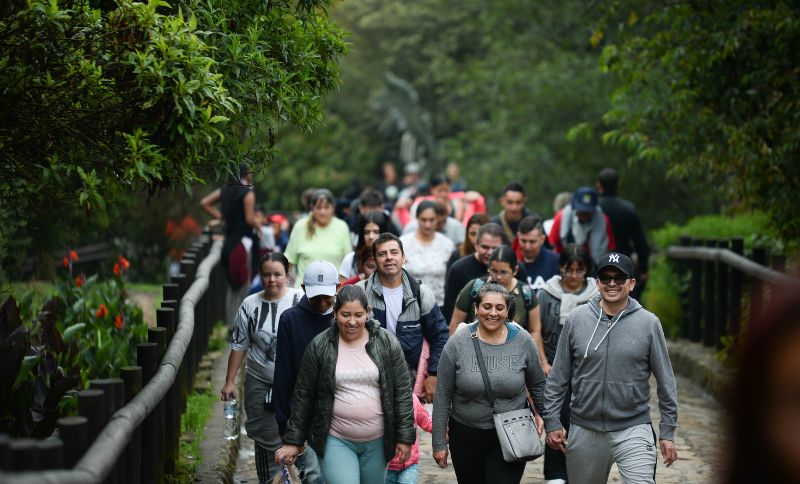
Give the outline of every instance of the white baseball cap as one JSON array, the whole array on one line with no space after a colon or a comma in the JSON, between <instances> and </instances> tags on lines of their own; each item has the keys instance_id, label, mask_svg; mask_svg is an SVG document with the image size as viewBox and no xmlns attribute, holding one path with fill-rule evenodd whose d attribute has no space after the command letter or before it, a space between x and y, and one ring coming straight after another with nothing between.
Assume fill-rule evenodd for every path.
<instances>
[{"instance_id":1,"label":"white baseball cap","mask_svg":"<svg viewBox=\"0 0 800 484\"><path fill-rule=\"evenodd\" d=\"M305 270L303 279L304 289L307 297L312 298L320 295L335 296L337 286L339 282L338 272L335 266L329 262L325 261L315 261L308 265Z\"/></svg>"}]
</instances>

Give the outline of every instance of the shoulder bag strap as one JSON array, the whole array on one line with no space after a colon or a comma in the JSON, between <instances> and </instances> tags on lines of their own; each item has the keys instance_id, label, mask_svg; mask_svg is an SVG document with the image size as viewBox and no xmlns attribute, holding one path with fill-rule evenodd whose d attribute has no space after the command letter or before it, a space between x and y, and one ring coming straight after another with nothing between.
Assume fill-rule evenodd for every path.
<instances>
[{"instance_id":1,"label":"shoulder bag strap","mask_svg":"<svg viewBox=\"0 0 800 484\"><path fill-rule=\"evenodd\" d=\"M483 378L486 394L493 412L494 414L495 401L495 397L490 384L484 360L479 345L477 333L477 324L475 331L471 333L471 338L474 345L477 361Z\"/></svg>"}]
</instances>

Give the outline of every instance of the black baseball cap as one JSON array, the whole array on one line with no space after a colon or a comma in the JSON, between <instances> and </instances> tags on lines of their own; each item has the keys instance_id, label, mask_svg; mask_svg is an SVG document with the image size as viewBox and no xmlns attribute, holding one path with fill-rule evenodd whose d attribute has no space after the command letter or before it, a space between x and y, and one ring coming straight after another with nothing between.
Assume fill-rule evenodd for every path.
<instances>
[{"instance_id":1,"label":"black baseball cap","mask_svg":"<svg viewBox=\"0 0 800 484\"><path fill-rule=\"evenodd\" d=\"M615 252L611 252L602 256L598 264L598 274L608 267L614 267L627 276L633 276L634 272L634 263L627 255Z\"/></svg>"}]
</instances>

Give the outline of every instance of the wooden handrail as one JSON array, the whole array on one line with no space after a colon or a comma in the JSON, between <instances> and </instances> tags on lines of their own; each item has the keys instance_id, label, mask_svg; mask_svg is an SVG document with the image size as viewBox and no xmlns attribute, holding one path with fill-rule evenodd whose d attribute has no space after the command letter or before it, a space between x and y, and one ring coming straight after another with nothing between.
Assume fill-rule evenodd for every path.
<instances>
[{"instance_id":1,"label":"wooden handrail","mask_svg":"<svg viewBox=\"0 0 800 484\"><path fill-rule=\"evenodd\" d=\"M689 260L694 259L716 261L722 262L752 277L754 277L774 285L800 285L800 279L774 270L756 263L747 258L728 249L724 249L692 246L688 247L682 246L671 246L666 249L666 255L671 258Z\"/></svg>"},{"instance_id":2,"label":"wooden handrail","mask_svg":"<svg viewBox=\"0 0 800 484\"><path fill-rule=\"evenodd\" d=\"M137 395L134 399L114 414L74 468L70 470L30 471L11 473L0 472L0 482L11 484L59 484L100 483L105 480L122 454L133 433L164 397L173 384L194 332L194 309L200 299L209 287L211 272L221 258L222 240L214 241L209 254L201 263L197 270L196 278L181 300L179 324L156 373Z\"/></svg>"}]
</instances>

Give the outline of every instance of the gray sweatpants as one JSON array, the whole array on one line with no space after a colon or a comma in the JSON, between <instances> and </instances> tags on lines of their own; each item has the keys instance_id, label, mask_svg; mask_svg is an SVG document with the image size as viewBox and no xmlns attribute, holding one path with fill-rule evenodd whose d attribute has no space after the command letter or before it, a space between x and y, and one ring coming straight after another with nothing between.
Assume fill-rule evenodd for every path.
<instances>
[{"instance_id":1,"label":"gray sweatpants","mask_svg":"<svg viewBox=\"0 0 800 484\"><path fill-rule=\"evenodd\" d=\"M641 424L620 431L606 432L593 431L572 423L568 434L566 452L567 473L569 482L587 484L607 482L612 464L616 463L624 483L646 484L655 484L655 472L657 461L657 447L653 430L651 424Z\"/></svg>"}]
</instances>

